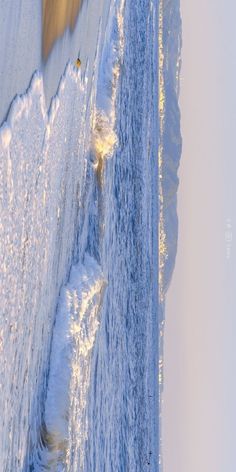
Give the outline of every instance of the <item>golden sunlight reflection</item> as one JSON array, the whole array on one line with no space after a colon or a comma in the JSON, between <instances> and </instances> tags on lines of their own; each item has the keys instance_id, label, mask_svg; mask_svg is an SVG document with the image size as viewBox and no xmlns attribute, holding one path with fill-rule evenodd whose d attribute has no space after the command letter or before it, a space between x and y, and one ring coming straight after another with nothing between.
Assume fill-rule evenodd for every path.
<instances>
[{"instance_id":1,"label":"golden sunlight reflection","mask_svg":"<svg viewBox=\"0 0 236 472\"><path fill-rule=\"evenodd\" d=\"M158 49L159 54L158 71L158 92L159 98L158 102L159 122L159 131L158 154L158 160L159 180L158 184L159 194L159 263L158 279L159 285L159 298L160 302L164 302L164 292L163 275L165 263L167 256L167 252L166 235L164 226L163 203L163 197L162 178L163 170L162 172L163 162L163 137L165 114L165 100L164 77L163 69L164 65L164 57L163 34L163 0L161 0L159 4L159 18Z\"/></svg>"}]
</instances>

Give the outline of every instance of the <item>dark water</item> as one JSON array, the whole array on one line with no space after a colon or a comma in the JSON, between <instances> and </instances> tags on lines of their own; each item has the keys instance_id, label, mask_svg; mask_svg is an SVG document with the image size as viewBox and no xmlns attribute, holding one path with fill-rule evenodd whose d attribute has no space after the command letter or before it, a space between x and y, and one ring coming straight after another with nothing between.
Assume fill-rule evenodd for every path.
<instances>
[{"instance_id":1,"label":"dark water","mask_svg":"<svg viewBox=\"0 0 236 472\"><path fill-rule=\"evenodd\" d=\"M89 406L89 434L87 444L86 471L133 471L158 470L158 302L157 293L158 267L157 244L157 195L158 189L157 166L157 66L156 33L157 5L147 0L135 2L126 1L124 18L125 46L116 105L116 125L119 143L113 156L106 164L101 200L104 222L104 237L101 243L101 263L108 282L101 312L101 324L94 353Z\"/></svg>"}]
</instances>

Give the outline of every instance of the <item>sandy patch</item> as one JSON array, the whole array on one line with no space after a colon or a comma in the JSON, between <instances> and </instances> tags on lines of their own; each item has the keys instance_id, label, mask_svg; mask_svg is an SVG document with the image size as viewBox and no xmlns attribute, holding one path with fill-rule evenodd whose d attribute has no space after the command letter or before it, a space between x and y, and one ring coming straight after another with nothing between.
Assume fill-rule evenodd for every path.
<instances>
[{"instance_id":1,"label":"sandy patch","mask_svg":"<svg viewBox=\"0 0 236 472\"><path fill-rule=\"evenodd\" d=\"M73 31L80 8L83 0L43 0L43 18L42 16L43 26L42 51L43 59L46 61L55 41L61 36L62 36L66 28L69 27L71 31Z\"/></svg>"}]
</instances>

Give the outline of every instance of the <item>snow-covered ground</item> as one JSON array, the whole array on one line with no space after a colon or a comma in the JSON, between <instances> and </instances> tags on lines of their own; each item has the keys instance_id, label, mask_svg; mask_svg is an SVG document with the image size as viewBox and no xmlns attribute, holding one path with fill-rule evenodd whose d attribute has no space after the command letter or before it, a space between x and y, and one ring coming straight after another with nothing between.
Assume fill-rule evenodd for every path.
<instances>
[{"instance_id":1,"label":"snow-covered ground","mask_svg":"<svg viewBox=\"0 0 236 472\"><path fill-rule=\"evenodd\" d=\"M82 66L78 71L71 62L67 65L48 113L48 104L67 60L68 33L56 45L45 68L34 74L27 92L13 101L7 120L0 130L0 307L0 376L1 387L0 406L3 420L0 424L0 470L4 472L43 470L75 472L128 471L158 471L158 357L157 282L158 278L157 247L157 90L157 2L150 0L137 0L135 7L131 0L99 0L94 8L94 2L85 2L72 39L72 52L79 46ZM40 68L35 48L30 67ZM20 87L27 88L25 70ZM9 71L6 58L5 74Z\"/></svg>"}]
</instances>

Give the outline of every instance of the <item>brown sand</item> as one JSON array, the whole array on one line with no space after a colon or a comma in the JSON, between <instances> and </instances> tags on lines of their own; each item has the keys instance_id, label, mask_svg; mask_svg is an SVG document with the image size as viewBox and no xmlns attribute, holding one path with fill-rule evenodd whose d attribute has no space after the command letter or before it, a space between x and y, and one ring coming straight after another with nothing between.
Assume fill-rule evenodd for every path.
<instances>
[{"instance_id":1,"label":"brown sand","mask_svg":"<svg viewBox=\"0 0 236 472\"><path fill-rule=\"evenodd\" d=\"M74 29L79 11L83 0L43 0L43 17L42 15L43 27L42 50L43 60L46 61L52 48L55 41L62 35L68 26L72 32Z\"/></svg>"}]
</instances>

